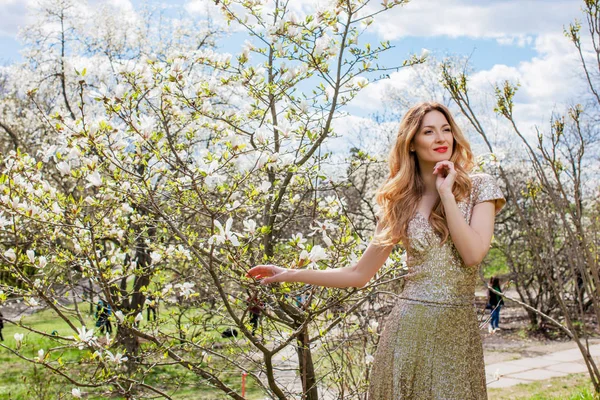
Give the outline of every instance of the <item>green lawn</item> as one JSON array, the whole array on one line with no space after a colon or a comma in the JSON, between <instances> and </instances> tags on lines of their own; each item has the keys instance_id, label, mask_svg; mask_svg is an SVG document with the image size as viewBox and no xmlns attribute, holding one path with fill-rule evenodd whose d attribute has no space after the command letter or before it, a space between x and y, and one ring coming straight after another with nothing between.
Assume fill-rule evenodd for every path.
<instances>
[{"instance_id":1,"label":"green lawn","mask_svg":"<svg viewBox=\"0 0 600 400\"><path fill-rule=\"evenodd\" d=\"M0 347L0 399L42 399L72 398L70 390L75 386L63 378L40 366L21 359L8 350ZM174 399L225 399L229 397L205 384L199 376L179 365L153 367L143 382L163 389ZM55 348L59 345L57 341L26 330L6 322L3 334L5 341L1 343L11 349L15 349L16 345L14 334L18 332L24 334L22 354L30 358L36 357L39 349ZM70 336L74 334L66 322L54 315L53 311L46 310L23 318L23 324L41 332L50 333L55 331L62 336ZM91 352L86 349L82 350L70 348L66 348L51 352L50 358L56 362L59 358L62 363L80 363L71 370L83 370L90 367L79 361L83 356L91 357ZM227 376L221 375L220 378L228 385L241 394L241 375L237 372ZM251 379L247 379L246 397L251 400L264 398L264 394ZM204 336L208 342L220 341L224 342L230 339L222 339L218 331L204 332ZM103 399L107 398L95 389L81 388L82 392L89 393L88 399ZM194 319L202 314L202 310L193 310L182 322L193 325ZM171 320L160 326L164 331L175 330L175 322ZM94 327L94 318L86 313L84 322L88 328ZM165 318L171 310L163 308L160 314ZM72 318L75 327L80 327L79 319ZM162 354L156 356L157 360L161 359Z\"/></svg>"},{"instance_id":2,"label":"green lawn","mask_svg":"<svg viewBox=\"0 0 600 400\"><path fill-rule=\"evenodd\" d=\"M587 374L572 374L564 377L559 377L527 384L522 384L506 388L494 388L488 389L489 400L515 400L519 399L536 400L598 400L600 397L594 395L593 386L589 377Z\"/></svg>"}]
</instances>

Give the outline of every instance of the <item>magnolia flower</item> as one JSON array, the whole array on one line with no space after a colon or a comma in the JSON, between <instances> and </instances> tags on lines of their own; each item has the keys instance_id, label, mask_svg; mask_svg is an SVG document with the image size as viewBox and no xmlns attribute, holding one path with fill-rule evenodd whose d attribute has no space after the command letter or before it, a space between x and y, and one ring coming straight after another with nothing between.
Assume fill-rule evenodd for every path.
<instances>
[{"instance_id":1,"label":"magnolia flower","mask_svg":"<svg viewBox=\"0 0 600 400\"><path fill-rule=\"evenodd\" d=\"M244 221L243 220L244 230L247 231L250 235L254 235L256 232L256 227L257 225L255 221L251 219L250 220Z\"/></svg>"},{"instance_id":2,"label":"magnolia flower","mask_svg":"<svg viewBox=\"0 0 600 400\"><path fill-rule=\"evenodd\" d=\"M219 232L218 234L211 237L208 243L212 245L213 243L220 244L224 243L225 241L229 241L235 246L239 246L240 244L237 238L237 233L231 232L231 228L233 221L231 217L226 221L226 225L224 228L218 220L215 220L214 223L217 228Z\"/></svg>"},{"instance_id":3,"label":"magnolia flower","mask_svg":"<svg viewBox=\"0 0 600 400\"><path fill-rule=\"evenodd\" d=\"M87 179L90 184L88 185L90 186L94 186L98 187L102 185L102 179L98 171L94 171L94 172L88 175L86 179Z\"/></svg>"},{"instance_id":4,"label":"magnolia flower","mask_svg":"<svg viewBox=\"0 0 600 400\"><path fill-rule=\"evenodd\" d=\"M115 312L115 315L119 322L122 323L124 322L124 319L125 317L122 311L120 310L119 310Z\"/></svg>"},{"instance_id":5,"label":"magnolia flower","mask_svg":"<svg viewBox=\"0 0 600 400\"><path fill-rule=\"evenodd\" d=\"M132 212L133 212L133 208L127 203L123 203L121 207L122 211L123 211L128 214Z\"/></svg>"},{"instance_id":6,"label":"magnolia flower","mask_svg":"<svg viewBox=\"0 0 600 400\"><path fill-rule=\"evenodd\" d=\"M160 253L153 251L150 255L152 263L155 264L161 261L162 260L162 256Z\"/></svg>"},{"instance_id":7,"label":"magnolia flower","mask_svg":"<svg viewBox=\"0 0 600 400\"><path fill-rule=\"evenodd\" d=\"M76 388L73 388L71 392L73 397L78 398L82 398L82 395L80 389Z\"/></svg>"},{"instance_id":8,"label":"magnolia flower","mask_svg":"<svg viewBox=\"0 0 600 400\"><path fill-rule=\"evenodd\" d=\"M36 360L40 362L44 362L43 361L45 357L45 353L43 349L41 349L38 351L38 355L36 359Z\"/></svg>"},{"instance_id":9,"label":"magnolia flower","mask_svg":"<svg viewBox=\"0 0 600 400\"><path fill-rule=\"evenodd\" d=\"M312 233L307 236L312 236L316 234L317 233L321 233L326 234L327 229L328 230L332 230L338 227L334 224L332 222L328 221L321 222L317 220L315 220L315 226L311 225L310 227L313 231Z\"/></svg>"},{"instance_id":10,"label":"magnolia flower","mask_svg":"<svg viewBox=\"0 0 600 400\"><path fill-rule=\"evenodd\" d=\"M405 251L400 258L400 261L403 266L406 266L407 260L407 254Z\"/></svg>"},{"instance_id":11,"label":"magnolia flower","mask_svg":"<svg viewBox=\"0 0 600 400\"><path fill-rule=\"evenodd\" d=\"M328 258L328 256L325 250L321 246L317 245L311 249L311 250L308 257L309 260L312 264L316 264L317 262Z\"/></svg>"},{"instance_id":12,"label":"magnolia flower","mask_svg":"<svg viewBox=\"0 0 600 400\"><path fill-rule=\"evenodd\" d=\"M304 243L308 242L307 241L307 239L303 238L303 234L301 233L297 233L293 235L291 239L294 244L300 248L304 249Z\"/></svg>"},{"instance_id":13,"label":"magnolia flower","mask_svg":"<svg viewBox=\"0 0 600 400\"><path fill-rule=\"evenodd\" d=\"M134 320L135 323L141 323L139 322L143 321L143 316L141 312L137 314Z\"/></svg>"},{"instance_id":14,"label":"magnolia flower","mask_svg":"<svg viewBox=\"0 0 600 400\"><path fill-rule=\"evenodd\" d=\"M38 259L38 263L37 267L41 269L43 269L47 264L47 258L44 256L40 256Z\"/></svg>"},{"instance_id":15,"label":"magnolia flower","mask_svg":"<svg viewBox=\"0 0 600 400\"><path fill-rule=\"evenodd\" d=\"M25 302L26 304L32 307L36 307L39 306L39 302L34 298L29 298L25 300Z\"/></svg>"},{"instance_id":16,"label":"magnolia flower","mask_svg":"<svg viewBox=\"0 0 600 400\"><path fill-rule=\"evenodd\" d=\"M369 322L369 327L372 331L376 331L379 325L379 323L375 320L373 320Z\"/></svg>"},{"instance_id":17,"label":"magnolia flower","mask_svg":"<svg viewBox=\"0 0 600 400\"><path fill-rule=\"evenodd\" d=\"M16 254L14 250L14 249L11 248L6 251L5 250L4 257L6 257L9 261L14 262L16 259Z\"/></svg>"},{"instance_id":18,"label":"magnolia flower","mask_svg":"<svg viewBox=\"0 0 600 400\"><path fill-rule=\"evenodd\" d=\"M66 162L64 161L62 161L56 165L56 167L62 175L68 175L71 173L71 169L70 165Z\"/></svg>"},{"instance_id":19,"label":"magnolia flower","mask_svg":"<svg viewBox=\"0 0 600 400\"><path fill-rule=\"evenodd\" d=\"M26 251L26 254L29 259L30 262L33 263L35 262L35 254L34 250L30 250L32 249Z\"/></svg>"},{"instance_id":20,"label":"magnolia flower","mask_svg":"<svg viewBox=\"0 0 600 400\"><path fill-rule=\"evenodd\" d=\"M365 358L365 362L368 364L371 364L374 360L374 356L373 356L369 354L367 354Z\"/></svg>"},{"instance_id":21,"label":"magnolia flower","mask_svg":"<svg viewBox=\"0 0 600 400\"><path fill-rule=\"evenodd\" d=\"M354 77L351 81L352 86L357 86L362 89L363 88L367 86L368 82L369 82L367 78L363 77Z\"/></svg>"},{"instance_id":22,"label":"magnolia flower","mask_svg":"<svg viewBox=\"0 0 600 400\"><path fill-rule=\"evenodd\" d=\"M271 182L267 181L263 181L259 187L258 188L259 191L263 193L267 192L271 186Z\"/></svg>"},{"instance_id":23,"label":"magnolia flower","mask_svg":"<svg viewBox=\"0 0 600 400\"><path fill-rule=\"evenodd\" d=\"M24 336L24 334L20 333L16 333L15 332L14 337L16 344L16 346L19 347L21 346Z\"/></svg>"},{"instance_id":24,"label":"magnolia flower","mask_svg":"<svg viewBox=\"0 0 600 400\"><path fill-rule=\"evenodd\" d=\"M186 282L182 283L184 284L177 284L176 283L175 288L180 290L180 296L186 297L188 297L195 292L192 288L196 285L194 283Z\"/></svg>"},{"instance_id":25,"label":"magnolia flower","mask_svg":"<svg viewBox=\"0 0 600 400\"><path fill-rule=\"evenodd\" d=\"M10 220L9 220L3 217L5 216L0 216L0 228L3 228L11 224Z\"/></svg>"},{"instance_id":26,"label":"magnolia flower","mask_svg":"<svg viewBox=\"0 0 600 400\"><path fill-rule=\"evenodd\" d=\"M117 364L121 364L123 362L128 360L128 357L125 356L125 357L120 353L118 353L114 355L108 350L106 350L107 355L106 356L106 357L109 361Z\"/></svg>"},{"instance_id":27,"label":"magnolia flower","mask_svg":"<svg viewBox=\"0 0 600 400\"><path fill-rule=\"evenodd\" d=\"M75 336L75 340L80 343L78 347L81 351L84 347L84 345L91 345L94 343L95 339L93 329L89 330L87 330L85 326L80 327L82 328L77 328L77 333L79 333Z\"/></svg>"}]
</instances>

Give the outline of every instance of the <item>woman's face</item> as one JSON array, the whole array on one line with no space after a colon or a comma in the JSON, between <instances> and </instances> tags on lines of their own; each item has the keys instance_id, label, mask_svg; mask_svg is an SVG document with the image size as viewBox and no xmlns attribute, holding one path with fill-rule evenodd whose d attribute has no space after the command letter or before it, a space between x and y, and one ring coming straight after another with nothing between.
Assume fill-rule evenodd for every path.
<instances>
[{"instance_id":1,"label":"woman's face","mask_svg":"<svg viewBox=\"0 0 600 400\"><path fill-rule=\"evenodd\" d=\"M423 118L421 126L412 141L411 148L416 154L420 162L435 163L440 161L449 160L453 151L453 134L449 124L444 114L436 110L432 110L426 114Z\"/></svg>"}]
</instances>

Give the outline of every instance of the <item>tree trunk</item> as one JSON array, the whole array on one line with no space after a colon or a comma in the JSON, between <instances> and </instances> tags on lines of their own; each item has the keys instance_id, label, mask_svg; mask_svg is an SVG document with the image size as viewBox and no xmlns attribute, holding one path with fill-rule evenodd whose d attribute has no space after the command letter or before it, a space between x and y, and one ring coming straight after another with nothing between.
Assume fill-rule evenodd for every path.
<instances>
[{"instance_id":1,"label":"tree trunk","mask_svg":"<svg viewBox=\"0 0 600 400\"><path fill-rule=\"evenodd\" d=\"M311 400L318 400L318 392L316 384L316 379L310 347L308 345L309 336L307 328L306 326L299 335L297 339L298 344L296 348L298 356L303 389L303 395L302 399Z\"/></svg>"}]
</instances>

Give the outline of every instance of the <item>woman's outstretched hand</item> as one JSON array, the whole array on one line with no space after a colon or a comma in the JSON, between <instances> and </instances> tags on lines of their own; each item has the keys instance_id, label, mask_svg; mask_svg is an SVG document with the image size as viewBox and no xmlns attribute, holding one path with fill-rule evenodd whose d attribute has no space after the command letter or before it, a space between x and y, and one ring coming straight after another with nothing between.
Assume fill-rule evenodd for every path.
<instances>
[{"instance_id":1,"label":"woman's outstretched hand","mask_svg":"<svg viewBox=\"0 0 600 400\"><path fill-rule=\"evenodd\" d=\"M252 277L256 279L261 279L260 282L262 284L266 284L276 282L282 282L286 281L286 277L289 276L290 270L273 265L259 265L252 268L247 272L246 277Z\"/></svg>"}]
</instances>

